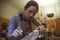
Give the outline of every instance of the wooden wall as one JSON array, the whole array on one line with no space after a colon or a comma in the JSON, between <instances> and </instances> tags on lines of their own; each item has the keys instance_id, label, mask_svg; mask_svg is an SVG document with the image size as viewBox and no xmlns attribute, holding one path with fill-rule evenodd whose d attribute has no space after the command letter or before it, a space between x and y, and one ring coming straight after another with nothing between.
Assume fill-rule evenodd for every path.
<instances>
[{"instance_id":1,"label":"wooden wall","mask_svg":"<svg viewBox=\"0 0 60 40\"><path fill-rule=\"evenodd\" d=\"M6 23L6 25L9 25L10 20L9 19L0 17L0 23Z\"/></svg>"},{"instance_id":2,"label":"wooden wall","mask_svg":"<svg viewBox=\"0 0 60 40\"><path fill-rule=\"evenodd\" d=\"M60 19L57 19L56 22L56 31L60 31Z\"/></svg>"}]
</instances>

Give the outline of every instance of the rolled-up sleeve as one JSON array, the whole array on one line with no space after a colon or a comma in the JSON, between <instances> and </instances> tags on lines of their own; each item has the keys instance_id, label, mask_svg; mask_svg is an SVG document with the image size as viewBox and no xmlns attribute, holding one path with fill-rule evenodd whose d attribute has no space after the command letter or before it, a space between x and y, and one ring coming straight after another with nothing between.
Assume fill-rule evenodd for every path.
<instances>
[{"instance_id":1,"label":"rolled-up sleeve","mask_svg":"<svg viewBox=\"0 0 60 40\"><path fill-rule=\"evenodd\" d=\"M16 18L17 17L13 16L10 22L8 30L8 34L10 34L14 31L16 24Z\"/></svg>"}]
</instances>

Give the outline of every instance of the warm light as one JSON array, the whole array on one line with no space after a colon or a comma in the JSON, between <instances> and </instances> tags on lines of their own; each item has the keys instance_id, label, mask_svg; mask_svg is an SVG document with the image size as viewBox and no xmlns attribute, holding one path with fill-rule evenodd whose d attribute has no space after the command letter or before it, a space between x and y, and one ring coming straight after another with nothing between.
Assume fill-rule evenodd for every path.
<instances>
[{"instance_id":1,"label":"warm light","mask_svg":"<svg viewBox=\"0 0 60 40\"><path fill-rule=\"evenodd\" d=\"M34 0L39 3L38 4L41 6L52 5L57 3L59 1L57 0Z\"/></svg>"}]
</instances>

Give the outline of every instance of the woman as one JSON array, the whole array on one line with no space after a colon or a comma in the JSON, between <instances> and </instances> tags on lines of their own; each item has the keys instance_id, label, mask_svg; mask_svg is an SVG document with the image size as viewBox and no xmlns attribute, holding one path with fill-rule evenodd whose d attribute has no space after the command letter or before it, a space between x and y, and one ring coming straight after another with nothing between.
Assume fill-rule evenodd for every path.
<instances>
[{"instance_id":1,"label":"woman","mask_svg":"<svg viewBox=\"0 0 60 40\"><path fill-rule=\"evenodd\" d=\"M27 30L31 29L31 22L34 23L38 27L38 26L42 26L34 19L35 14L38 12L39 7L38 4L35 1L30 1L25 5L24 10L22 14L19 14L19 15L15 16L12 17L11 21L9 26L9 29L8 29L8 39L12 39L12 40L21 40L19 39L20 37L19 37L19 34L20 36L23 36L23 37L28 34ZM40 30L43 31L44 27L40 27ZM20 28L21 30L18 30ZM18 28L18 27L20 27ZM13 37L13 36L15 36ZM16 30L17 30L17 31Z\"/></svg>"}]
</instances>

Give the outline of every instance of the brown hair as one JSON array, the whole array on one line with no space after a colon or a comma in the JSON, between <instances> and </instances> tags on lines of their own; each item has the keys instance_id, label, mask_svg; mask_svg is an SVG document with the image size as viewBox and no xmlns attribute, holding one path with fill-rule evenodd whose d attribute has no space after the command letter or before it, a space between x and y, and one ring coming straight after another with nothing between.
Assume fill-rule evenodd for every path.
<instances>
[{"instance_id":1,"label":"brown hair","mask_svg":"<svg viewBox=\"0 0 60 40\"><path fill-rule=\"evenodd\" d=\"M38 2L32 1L30 1L25 5L24 10L25 10L31 6L35 6L37 9L38 12L39 7L37 3Z\"/></svg>"}]
</instances>

